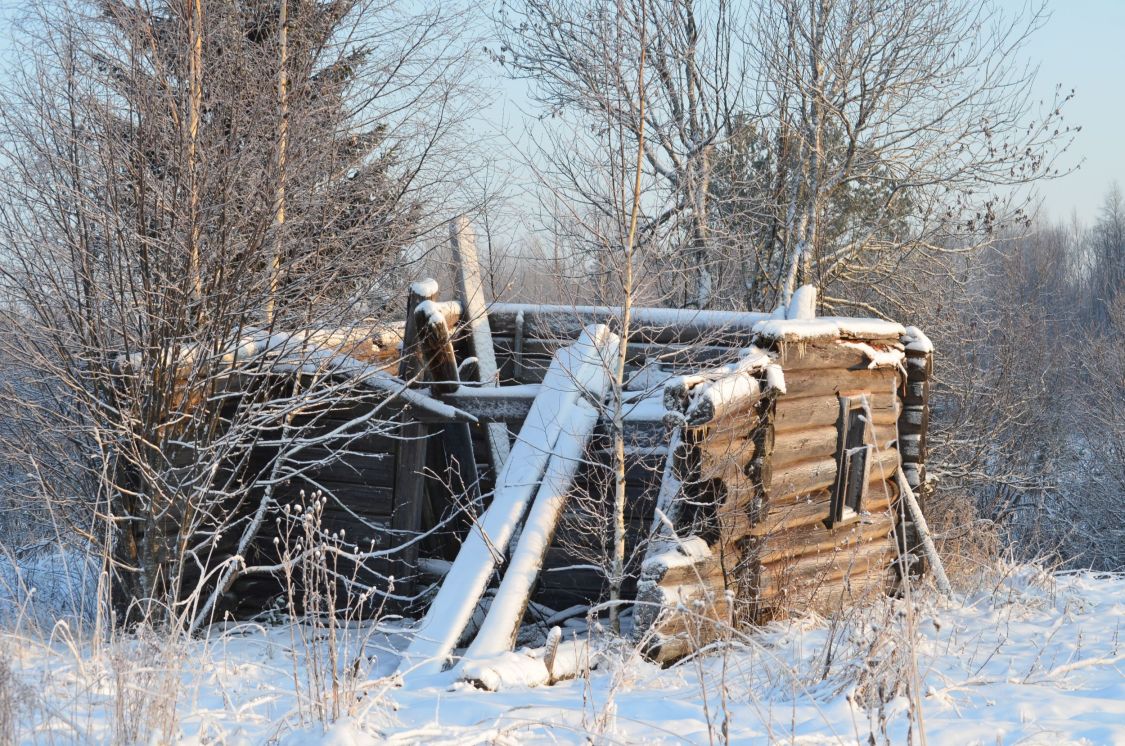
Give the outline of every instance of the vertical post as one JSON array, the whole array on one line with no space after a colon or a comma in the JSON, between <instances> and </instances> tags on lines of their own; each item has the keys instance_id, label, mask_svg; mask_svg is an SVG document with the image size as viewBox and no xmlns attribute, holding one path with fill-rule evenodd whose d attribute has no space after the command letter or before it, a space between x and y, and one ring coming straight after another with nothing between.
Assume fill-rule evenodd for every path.
<instances>
[{"instance_id":1,"label":"vertical post","mask_svg":"<svg viewBox=\"0 0 1125 746\"><path fill-rule=\"evenodd\" d=\"M487 304L481 274L479 258L472 229L467 218L462 215L450 222L450 243L456 266L459 298L462 304L462 321L470 331L471 353L477 360L478 381L483 384L493 386L497 384L497 366L487 309ZM503 423L489 423L486 427L486 435L494 474L498 474L509 457L510 444L507 428Z\"/></svg>"},{"instance_id":2,"label":"vertical post","mask_svg":"<svg viewBox=\"0 0 1125 746\"><path fill-rule=\"evenodd\" d=\"M925 469L929 415L929 394L933 365L933 347L925 335L911 326L904 338L906 375L902 392L903 408L898 421L898 448L901 455L901 469L907 483L914 495L918 496L919 510L925 511ZM898 525L904 527L903 535L898 537L900 554L912 554L910 574L921 575L926 571L927 557L913 517L904 502L905 497L900 495L896 508ZM904 565L895 565L901 570Z\"/></svg>"},{"instance_id":3,"label":"vertical post","mask_svg":"<svg viewBox=\"0 0 1125 746\"><path fill-rule=\"evenodd\" d=\"M459 387L459 375L451 336L444 318L433 303L424 301L415 308L414 317L418 348L425 362L425 368L431 382L431 389L436 395L455 393ZM467 422L446 422L442 427L447 456L452 462L459 484L451 484L456 499L461 496L479 513L482 507L478 474L470 427Z\"/></svg>"},{"instance_id":4,"label":"vertical post","mask_svg":"<svg viewBox=\"0 0 1125 746\"><path fill-rule=\"evenodd\" d=\"M401 427L396 456L394 493L391 526L400 541L410 543L400 551L398 557L398 578L407 578L417 572L418 544L412 541L421 528L422 507L425 496L425 480L422 473L426 465L427 435L426 426L413 418L408 408L404 408L400 415ZM415 310L422 302L435 299L438 292L438 284L432 280L425 280L411 285L408 297L406 319L398 376L409 382L420 373L421 367L417 352L417 331L415 323Z\"/></svg>"}]
</instances>

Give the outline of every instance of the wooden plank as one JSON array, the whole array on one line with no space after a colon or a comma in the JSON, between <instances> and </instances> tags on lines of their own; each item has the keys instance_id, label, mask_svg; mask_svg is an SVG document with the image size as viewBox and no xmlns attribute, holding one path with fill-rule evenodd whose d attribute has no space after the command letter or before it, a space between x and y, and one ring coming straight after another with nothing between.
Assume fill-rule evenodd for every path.
<instances>
[{"instance_id":1,"label":"wooden plank","mask_svg":"<svg viewBox=\"0 0 1125 746\"><path fill-rule=\"evenodd\" d=\"M778 433L794 430L801 430L835 424L839 415L838 397L834 391L829 393L806 397L786 396L779 398L775 406L774 416L775 428ZM874 425L895 425L902 407L897 394L888 391L872 392L869 399Z\"/></svg>"},{"instance_id":2,"label":"wooden plank","mask_svg":"<svg viewBox=\"0 0 1125 746\"><path fill-rule=\"evenodd\" d=\"M404 420L400 432L396 461L394 501L391 522L396 535L407 539L420 531L425 488L424 470L427 457L427 426L403 411ZM398 377L409 382L414 380L422 373L417 353L417 335L414 313L420 302L435 300L438 290L437 282L429 280L411 285L407 301L402 357ZM397 575L403 579L412 577L417 562L418 548L417 541L406 545L399 554ZM407 593L412 592L412 585L404 579L408 587L403 589Z\"/></svg>"},{"instance_id":3,"label":"wooden plank","mask_svg":"<svg viewBox=\"0 0 1125 746\"><path fill-rule=\"evenodd\" d=\"M786 394L780 399L861 392L891 394L898 390L901 374L896 370L888 368L853 370L835 368L785 371Z\"/></svg>"},{"instance_id":4,"label":"wooden plank","mask_svg":"<svg viewBox=\"0 0 1125 746\"><path fill-rule=\"evenodd\" d=\"M491 386L498 385L498 371L485 294L481 275L479 259L471 226L466 216L460 216L450 223L450 242L457 271L458 290L462 305L463 321L470 331L469 342L471 353L477 360L476 368L479 382ZM510 447L507 429L500 424L492 423L486 425L490 457L495 475L509 458Z\"/></svg>"}]
</instances>

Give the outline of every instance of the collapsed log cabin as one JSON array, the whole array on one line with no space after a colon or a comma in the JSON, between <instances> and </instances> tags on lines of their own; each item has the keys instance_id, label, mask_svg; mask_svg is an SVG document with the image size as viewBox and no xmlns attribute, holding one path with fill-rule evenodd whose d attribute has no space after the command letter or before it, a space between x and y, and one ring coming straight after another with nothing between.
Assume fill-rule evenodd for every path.
<instances>
[{"instance_id":1,"label":"collapsed log cabin","mask_svg":"<svg viewBox=\"0 0 1125 746\"><path fill-rule=\"evenodd\" d=\"M288 426L347 436L347 448L333 450L330 438L272 489L277 507L301 494L324 495L324 520L379 556L355 577L373 587L382 584L400 605L424 615L403 661L412 671L439 672L462 645L465 676L480 678L481 665L511 649L529 607L542 614L605 602L610 584L611 507L617 478L624 476L626 557L622 593L632 607L632 633L655 661L674 661L734 626L807 611L826 613L895 589L903 573L924 571L919 537L900 485L918 493L924 483L932 346L919 330L880 319L816 318L811 288L799 291L790 307L774 314L634 308L629 329L620 329L620 308L487 303L464 225L452 231L461 262L455 297L443 301L433 280L412 285L403 324L371 331L372 350L339 350L292 374L369 376L371 396L326 402L320 410L300 412ZM246 574L231 581L220 610L244 616L270 607L284 592L277 577ZM377 407L397 428L363 436L348 433L349 423L366 422ZM277 561L269 521L247 552L266 565ZM613 376L621 345L626 361L624 381Z\"/></svg>"}]
</instances>

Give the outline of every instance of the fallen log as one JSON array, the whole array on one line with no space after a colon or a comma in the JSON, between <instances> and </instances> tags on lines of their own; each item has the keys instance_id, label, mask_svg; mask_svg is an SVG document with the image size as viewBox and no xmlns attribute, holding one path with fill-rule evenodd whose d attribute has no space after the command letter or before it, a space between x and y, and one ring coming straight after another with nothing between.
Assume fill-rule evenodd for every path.
<instances>
[{"instance_id":1,"label":"fallen log","mask_svg":"<svg viewBox=\"0 0 1125 746\"><path fill-rule=\"evenodd\" d=\"M600 411L588 398L580 397L565 415L566 420L549 460L545 474L521 531L519 540L486 618L464 658L465 662L487 659L512 649L529 599L571 488L573 480L598 421ZM586 389L586 395L600 404L610 382L608 368L603 368L600 375L593 377Z\"/></svg>"},{"instance_id":2,"label":"fallen log","mask_svg":"<svg viewBox=\"0 0 1125 746\"><path fill-rule=\"evenodd\" d=\"M565 412L575 405L584 390L601 376L609 366L619 340L605 326L592 326L584 331L575 344L559 351L549 370L540 394L535 400L509 458L498 476L494 499L466 537L451 568L401 660L398 670L405 675L437 674L442 670L482 595L495 568L502 561L509 542L528 505L561 433Z\"/></svg>"},{"instance_id":3,"label":"fallen log","mask_svg":"<svg viewBox=\"0 0 1125 746\"><path fill-rule=\"evenodd\" d=\"M467 661L461 669L459 679L484 690L495 691L520 687L531 687L554 684L559 681L575 678L583 672L595 667L589 642L585 638L561 642L541 648L516 652L507 651L487 659Z\"/></svg>"}]
</instances>

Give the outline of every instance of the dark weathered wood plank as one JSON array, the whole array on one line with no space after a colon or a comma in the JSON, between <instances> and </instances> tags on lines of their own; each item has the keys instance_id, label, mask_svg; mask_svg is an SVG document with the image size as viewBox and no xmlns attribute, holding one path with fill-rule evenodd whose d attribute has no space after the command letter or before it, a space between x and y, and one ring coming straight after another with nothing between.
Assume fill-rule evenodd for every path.
<instances>
[{"instance_id":1,"label":"dark weathered wood plank","mask_svg":"<svg viewBox=\"0 0 1125 746\"><path fill-rule=\"evenodd\" d=\"M426 462L427 426L404 412L397 451L395 481L391 525L398 536L407 537L420 531L425 488L424 470ZM408 295L402 357L398 376L406 381L416 381L422 372L421 363L418 358L415 312L420 303L436 299L438 288L436 282L431 280L413 284ZM405 547L399 555L399 576L405 578L412 577L417 561L418 547L416 542ZM413 588L405 588L408 593Z\"/></svg>"}]
</instances>

